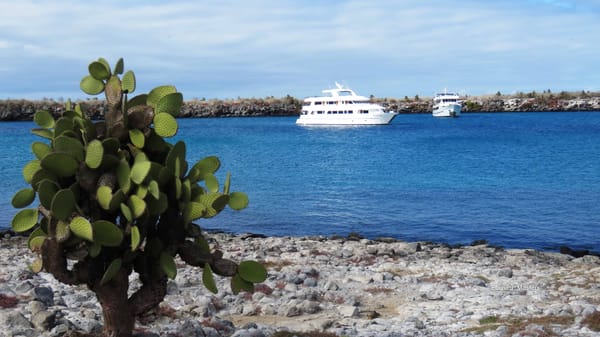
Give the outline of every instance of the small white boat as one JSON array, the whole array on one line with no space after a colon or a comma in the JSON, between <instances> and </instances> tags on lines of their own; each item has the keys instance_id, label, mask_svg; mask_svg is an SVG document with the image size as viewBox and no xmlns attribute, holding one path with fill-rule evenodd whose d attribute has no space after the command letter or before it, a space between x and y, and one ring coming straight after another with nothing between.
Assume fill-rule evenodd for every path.
<instances>
[{"instance_id":1,"label":"small white boat","mask_svg":"<svg viewBox=\"0 0 600 337\"><path fill-rule=\"evenodd\" d=\"M449 92L448 93L445 89L443 93L437 93L433 100L433 106L432 115L435 117L456 117L460 116L461 112L462 103L458 94Z\"/></svg>"},{"instance_id":2,"label":"small white boat","mask_svg":"<svg viewBox=\"0 0 600 337\"><path fill-rule=\"evenodd\" d=\"M331 89L323 90L324 96L312 97L304 99L301 113L295 124L300 125L376 125L389 124L398 113L387 111L383 106L369 102L369 98L357 95L353 90L344 87L340 84L336 82L336 89Z\"/></svg>"}]
</instances>

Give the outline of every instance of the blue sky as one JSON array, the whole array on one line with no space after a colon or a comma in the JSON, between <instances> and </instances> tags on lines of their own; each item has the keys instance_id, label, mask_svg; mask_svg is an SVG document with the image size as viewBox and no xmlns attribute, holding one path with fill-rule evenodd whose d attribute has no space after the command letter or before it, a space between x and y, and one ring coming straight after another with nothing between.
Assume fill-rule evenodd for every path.
<instances>
[{"instance_id":1,"label":"blue sky","mask_svg":"<svg viewBox=\"0 0 600 337\"><path fill-rule=\"evenodd\" d=\"M173 84L184 94L185 99L284 96L288 94L299 98L318 94L336 81L346 84L361 94L381 97L430 96L444 88L470 95L551 90L600 91L600 0L538 0L458 1L436 0L370 1L264 0L167 1L149 0L114 1L36 0L0 0L0 98L89 98L79 88L79 81L87 73L87 64L101 56L113 63L120 57L125 58L125 69L135 71L139 91L145 92L158 85Z\"/></svg>"}]
</instances>

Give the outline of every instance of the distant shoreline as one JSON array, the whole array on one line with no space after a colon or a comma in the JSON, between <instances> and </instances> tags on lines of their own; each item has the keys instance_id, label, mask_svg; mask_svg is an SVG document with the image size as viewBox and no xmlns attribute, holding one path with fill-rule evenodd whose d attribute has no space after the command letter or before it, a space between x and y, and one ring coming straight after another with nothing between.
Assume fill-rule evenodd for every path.
<instances>
[{"instance_id":1,"label":"distant shoreline","mask_svg":"<svg viewBox=\"0 0 600 337\"><path fill-rule=\"evenodd\" d=\"M463 96L463 113L476 112L485 112L489 113L504 112L563 112L586 111L600 111L600 92L596 93L585 92L577 93L567 93L563 92L556 94L546 92L541 94L531 93L527 94L505 95L500 94L483 96ZM281 98L244 98L220 100L216 99L196 99L185 101L179 117L184 118L235 117L298 116L302 107L302 100L289 96ZM43 110L48 110L56 116L60 116L66 103L62 100L47 99L39 100L13 99L0 100L0 121L31 121L36 111ZM432 107L432 101L430 97L378 98L371 96L371 100L382 105L388 109L403 114L424 114L431 113ZM103 100L95 99L75 101L81 104L88 116L93 119L102 119L106 108Z\"/></svg>"}]
</instances>

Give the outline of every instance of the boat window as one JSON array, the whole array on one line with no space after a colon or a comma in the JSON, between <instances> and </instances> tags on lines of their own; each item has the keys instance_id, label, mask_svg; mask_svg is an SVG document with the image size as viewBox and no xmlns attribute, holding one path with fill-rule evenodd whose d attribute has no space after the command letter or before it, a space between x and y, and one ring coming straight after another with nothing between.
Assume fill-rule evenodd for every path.
<instances>
[{"instance_id":1,"label":"boat window","mask_svg":"<svg viewBox=\"0 0 600 337\"><path fill-rule=\"evenodd\" d=\"M314 103L316 104L314 105L320 105L323 103L319 101L318 101Z\"/></svg>"},{"instance_id":2,"label":"boat window","mask_svg":"<svg viewBox=\"0 0 600 337\"><path fill-rule=\"evenodd\" d=\"M325 112L323 111L317 111L317 114L322 114Z\"/></svg>"},{"instance_id":3,"label":"boat window","mask_svg":"<svg viewBox=\"0 0 600 337\"><path fill-rule=\"evenodd\" d=\"M334 101L328 101L327 104L332 105L337 103Z\"/></svg>"}]
</instances>

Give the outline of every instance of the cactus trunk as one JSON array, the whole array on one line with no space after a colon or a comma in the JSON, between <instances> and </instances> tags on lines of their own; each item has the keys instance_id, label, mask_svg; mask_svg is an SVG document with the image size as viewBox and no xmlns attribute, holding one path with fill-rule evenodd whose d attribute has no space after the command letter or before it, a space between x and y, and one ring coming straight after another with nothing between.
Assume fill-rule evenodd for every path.
<instances>
[{"instance_id":1,"label":"cactus trunk","mask_svg":"<svg viewBox=\"0 0 600 337\"><path fill-rule=\"evenodd\" d=\"M130 310L127 298L128 282L128 276L126 272L121 270L116 277L106 284L102 285L98 282L94 285L92 289L96 294L102 308L104 321L103 337L132 337L135 320L132 310Z\"/></svg>"}]
</instances>

